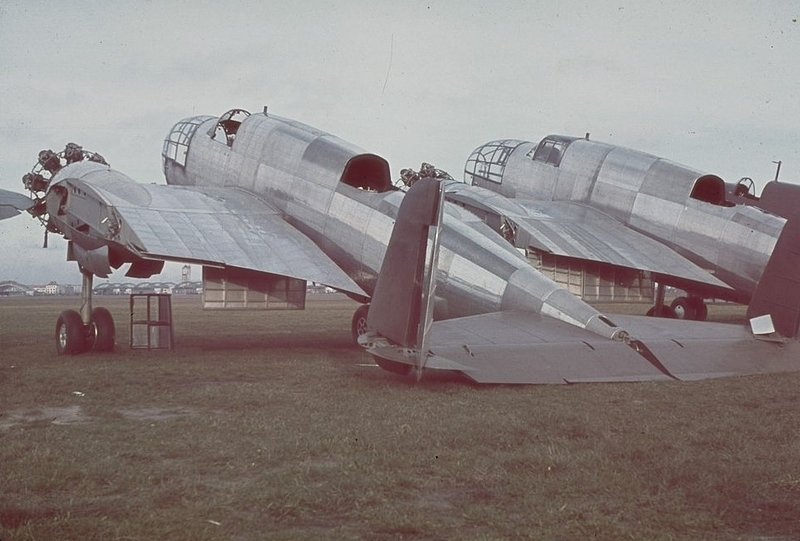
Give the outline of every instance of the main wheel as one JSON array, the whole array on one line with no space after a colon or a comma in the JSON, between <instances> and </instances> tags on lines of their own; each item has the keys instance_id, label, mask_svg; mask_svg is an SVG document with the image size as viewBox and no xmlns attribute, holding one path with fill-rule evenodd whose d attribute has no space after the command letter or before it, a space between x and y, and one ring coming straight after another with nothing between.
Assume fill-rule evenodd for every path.
<instances>
[{"instance_id":1,"label":"main wheel","mask_svg":"<svg viewBox=\"0 0 800 541\"><path fill-rule=\"evenodd\" d=\"M93 342L93 350L103 352L113 351L115 344L115 325L111 314L108 309L101 307L93 308L91 315L90 338Z\"/></svg>"},{"instance_id":2,"label":"main wheel","mask_svg":"<svg viewBox=\"0 0 800 541\"><path fill-rule=\"evenodd\" d=\"M706 321L708 313L708 308L706 304L702 298L698 297L689 297L688 299L690 303L693 307L695 311L695 320L700 321Z\"/></svg>"},{"instance_id":3,"label":"main wheel","mask_svg":"<svg viewBox=\"0 0 800 541\"><path fill-rule=\"evenodd\" d=\"M670 306L662 305L661 309L658 311L656 306L651 307L647 312L645 316L652 317L659 317L664 318L675 319L676 317L675 312Z\"/></svg>"},{"instance_id":4,"label":"main wheel","mask_svg":"<svg viewBox=\"0 0 800 541\"><path fill-rule=\"evenodd\" d=\"M352 319L351 330L353 342L357 345L359 345L358 340L359 336L368 332L367 318L369 309L369 304L363 304L355 312Z\"/></svg>"},{"instance_id":5,"label":"main wheel","mask_svg":"<svg viewBox=\"0 0 800 541\"><path fill-rule=\"evenodd\" d=\"M697 319L697 315L696 306L690 298L682 297L678 297L671 302L670 307L674 312L677 319L692 320Z\"/></svg>"},{"instance_id":6,"label":"main wheel","mask_svg":"<svg viewBox=\"0 0 800 541\"><path fill-rule=\"evenodd\" d=\"M68 354L77 354L86 351L86 336L85 327L79 313L74 310L66 310L61 313L57 321L55 332L55 338L57 351L59 355Z\"/></svg>"}]
</instances>

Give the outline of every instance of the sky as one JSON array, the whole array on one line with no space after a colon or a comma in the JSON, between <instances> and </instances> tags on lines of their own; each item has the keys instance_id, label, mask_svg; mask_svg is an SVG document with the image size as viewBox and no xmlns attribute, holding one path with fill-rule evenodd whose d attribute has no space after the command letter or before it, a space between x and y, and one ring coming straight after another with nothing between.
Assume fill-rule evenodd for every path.
<instances>
[{"instance_id":1,"label":"sky","mask_svg":"<svg viewBox=\"0 0 800 541\"><path fill-rule=\"evenodd\" d=\"M234 107L269 112L308 123L388 159L393 172L428 161L460 178L469 152L489 140L512 138L537 141L549 133L575 135L641 150L717 175L732 183L745 175L754 179L759 189L776 175L776 161L781 161L781 181L800 182L800 2L779 0L638 0L368 1L166 1L130 0L121 2L0 0L0 188L24 192L20 177L33 168L40 149L60 150L71 141L102 155L117 169L140 182L162 183L160 144L174 122L198 113L217 116ZM42 248L43 229L35 219L23 215L0 222L0 281L81 283L76 263L65 261L66 242L51 234L47 250ZM181 268L170 264L160 279L178 281ZM127 282L122 267L109 280Z\"/></svg>"}]
</instances>

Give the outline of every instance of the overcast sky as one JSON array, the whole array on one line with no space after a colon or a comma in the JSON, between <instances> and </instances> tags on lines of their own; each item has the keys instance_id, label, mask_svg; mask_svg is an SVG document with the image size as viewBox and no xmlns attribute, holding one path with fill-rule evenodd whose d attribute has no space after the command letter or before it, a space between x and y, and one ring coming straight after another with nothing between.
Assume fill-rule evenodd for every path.
<instances>
[{"instance_id":1,"label":"overcast sky","mask_svg":"<svg viewBox=\"0 0 800 541\"><path fill-rule=\"evenodd\" d=\"M61 150L71 140L103 155L113 167L142 182L163 182L159 146L174 121L195 114L218 115L234 107L260 111L267 104L271 112L309 123L388 159L394 173L427 160L461 179L465 157L483 142L503 138L538 140L549 133L577 135L643 150L735 181L745 175L755 179L759 188L776 174L774 161L782 160L781 179L800 183L800 5L796 0L654 1L346 1L129 1L125 2L1 0L0 5L0 188L22 192L21 176L34 166L39 149ZM80 283L76 263L65 261L66 243L51 236L50 249L41 249L43 230L33 218L22 216L0 222L0 281ZM165 278L178 279L177 266ZM111 281L126 281L121 271Z\"/></svg>"}]
</instances>

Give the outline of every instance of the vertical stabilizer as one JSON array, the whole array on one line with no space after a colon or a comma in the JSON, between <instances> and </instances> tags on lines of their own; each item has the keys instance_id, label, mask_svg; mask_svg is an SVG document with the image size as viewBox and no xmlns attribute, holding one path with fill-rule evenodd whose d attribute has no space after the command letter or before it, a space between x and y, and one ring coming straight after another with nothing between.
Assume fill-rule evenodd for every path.
<instances>
[{"instance_id":1,"label":"vertical stabilizer","mask_svg":"<svg viewBox=\"0 0 800 541\"><path fill-rule=\"evenodd\" d=\"M761 278L757 285L747 312L748 320L769 314L775 329L781 336L793 338L797 337L800 320L800 252L800 214L794 214L787 222L783 229Z\"/></svg>"},{"instance_id":2,"label":"vertical stabilizer","mask_svg":"<svg viewBox=\"0 0 800 541\"><path fill-rule=\"evenodd\" d=\"M371 330L399 346L417 351L416 367L418 377L426 361L427 341L427 332L431 325L439 235L443 201L443 189L440 180L425 178L415 183L405 196L401 204L371 302L368 317L368 325ZM429 229L434 226L430 255L428 251Z\"/></svg>"}]
</instances>

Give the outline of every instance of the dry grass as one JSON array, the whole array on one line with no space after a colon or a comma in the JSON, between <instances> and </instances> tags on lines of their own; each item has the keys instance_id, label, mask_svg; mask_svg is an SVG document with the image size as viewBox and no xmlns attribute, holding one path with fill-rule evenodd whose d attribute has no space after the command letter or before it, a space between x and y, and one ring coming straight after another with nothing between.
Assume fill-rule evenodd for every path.
<instances>
[{"instance_id":1,"label":"dry grass","mask_svg":"<svg viewBox=\"0 0 800 541\"><path fill-rule=\"evenodd\" d=\"M0 299L0 539L53 539L388 539L716 539L771 540L800 539L800 396L800 374L742 378L692 383L607 384L546 387L476 386L438 375L416 384L373 367L368 356L349 345L349 320L355 305L343 300L312 300L305 313L201 313L196 299L175 299L177 349L170 352L131 351L127 347L126 300L97 301L110 307L119 327L117 352L73 357L56 357L52 333L59 310L78 304L76 299Z\"/></svg>"}]
</instances>

